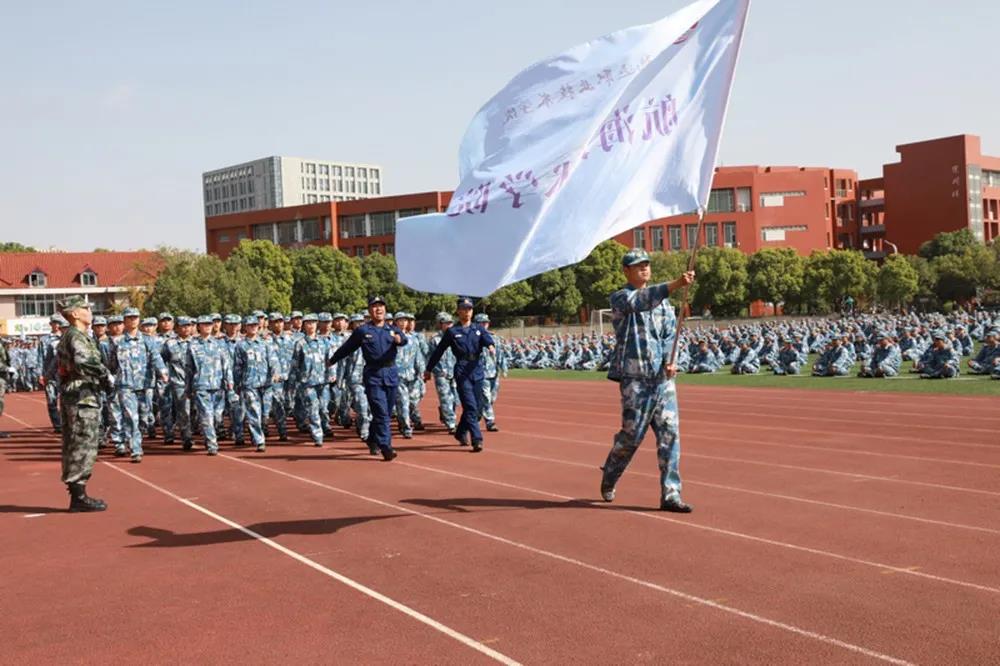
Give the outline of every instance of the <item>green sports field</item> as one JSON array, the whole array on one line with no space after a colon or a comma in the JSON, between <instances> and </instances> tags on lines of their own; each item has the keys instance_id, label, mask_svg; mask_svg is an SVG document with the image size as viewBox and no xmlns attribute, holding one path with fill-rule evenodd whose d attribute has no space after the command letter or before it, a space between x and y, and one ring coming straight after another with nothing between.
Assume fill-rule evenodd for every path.
<instances>
[{"instance_id":1,"label":"green sports field","mask_svg":"<svg viewBox=\"0 0 1000 666\"><path fill-rule=\"evenodd\" d=\"M814 353L805 366L805 374L797 376L776 376L767 368L763 368L759 374L738 376L730 374L729 365L714 374L680 375L677 382L682 385L783 388L795 387L805 389L887 392L934 393L952 395L1000 396L1000 381L991 380L988 376L968 375L966 363L967 359L963 358L963 373L959 378L948 380L927 380L910 373L912 362L904 362L899 377L887 379L863 379L855 376L860 366L856 365L850 377L813 377L808 373L817 357ZM606 373L590 371L513 369L509 376L519 378L594 381L606 381Z\"/></svg>"}]
</instances>

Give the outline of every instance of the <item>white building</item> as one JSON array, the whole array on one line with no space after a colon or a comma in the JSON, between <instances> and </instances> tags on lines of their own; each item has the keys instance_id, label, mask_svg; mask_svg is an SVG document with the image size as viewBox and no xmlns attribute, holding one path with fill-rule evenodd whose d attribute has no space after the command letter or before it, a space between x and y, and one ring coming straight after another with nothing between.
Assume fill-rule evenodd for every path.
<instances>
[{"instance_id":1,"label":"white building","mask_svg":"<svg viewBox=\"0 0 1000 666\"><path fill-rule=\"evenodd\" d=\"M224 214L277 208L312 203L335 201L346 201L382 195L384 191L382 167L376 165L334 162L283 156L272 156L203 173L203 202L206 217Z\"/></svg>"}]
</instances>

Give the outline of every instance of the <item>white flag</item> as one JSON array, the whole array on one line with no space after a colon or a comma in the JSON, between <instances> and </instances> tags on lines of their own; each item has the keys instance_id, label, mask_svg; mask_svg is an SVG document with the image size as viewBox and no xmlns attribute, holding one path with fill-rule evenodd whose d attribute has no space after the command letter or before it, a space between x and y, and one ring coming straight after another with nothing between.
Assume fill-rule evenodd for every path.
<instances>
[{"instance_id":1,"label":"white flag","mask_svg":"<svg viewBox=\"0 0 1000 666\"><path fill-rule=\"evenodd\" d=\"M655 23L626 29L571 49L522 71L475 115L460 147L460 181L447 212L400 219L396 229L396 254L400 281L420 291L485 296L504 285L584 259L598 243L649 220L694 211L706 204L741 40L750 0L700 0Z\"/></svg>"}]
</instances>

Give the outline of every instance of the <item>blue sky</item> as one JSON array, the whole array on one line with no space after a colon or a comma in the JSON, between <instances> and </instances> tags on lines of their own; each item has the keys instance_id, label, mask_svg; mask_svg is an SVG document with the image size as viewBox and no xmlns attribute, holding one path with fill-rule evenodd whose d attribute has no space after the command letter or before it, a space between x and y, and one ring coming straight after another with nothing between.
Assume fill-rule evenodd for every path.
<instances>
[{"instance_id":1,"label":"blue sky","mask_svg":"<svg viewBox=\"0 0 1000 666\"><path fill-rule=\"evenodd\" d=\"M162 244L204 249L200 173L209 169L274 153L383 164L387 193L454 188L459 140L477 108L529 63L619 28L655 20L686 4L684 0L632 0L625 2L514 0L489 4L441 0L254 2L29 2L0 2L0 125L2 132L0 239L73 250L152 247ZM992 45L1000 18L1000 3L978 0L947 4L928 0L754 0L721 151L722 163L825 165L858 169L862 177L877 176L899 143L964 132L982 135L984 151L1000 155L1000 59Z\"/></svg>"}]
</instances>

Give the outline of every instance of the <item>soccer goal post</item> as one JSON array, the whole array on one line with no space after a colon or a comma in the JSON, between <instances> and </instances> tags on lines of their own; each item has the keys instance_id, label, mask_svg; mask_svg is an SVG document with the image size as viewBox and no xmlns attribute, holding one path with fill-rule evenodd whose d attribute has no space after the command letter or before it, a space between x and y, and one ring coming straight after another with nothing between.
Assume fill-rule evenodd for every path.
<instances>
[{"instance_id":1,"label":"soccer goal post","mask_svg":"<svg viewBox=\"0 0 1000 666\"><path fill-rule=\"evenodd\" d=\"M607 332L612 332L611 323L611 309L601 309L599 310L592 310L590 314L590 327L591 331L597 330L602 337Z\"/></svg>"}]
</instances>

